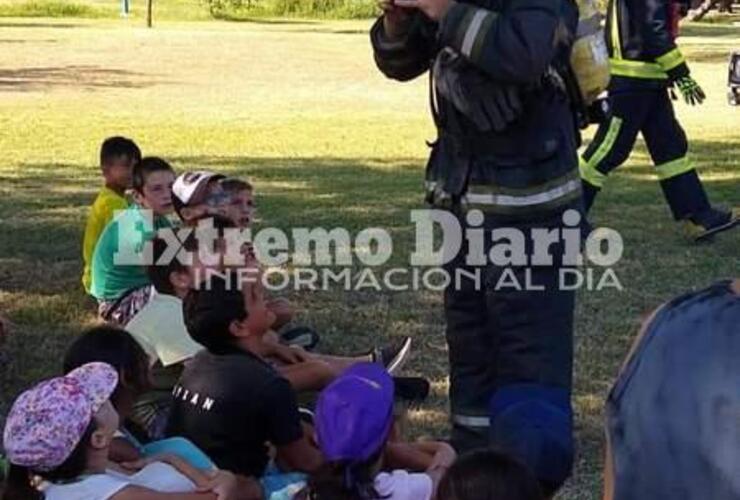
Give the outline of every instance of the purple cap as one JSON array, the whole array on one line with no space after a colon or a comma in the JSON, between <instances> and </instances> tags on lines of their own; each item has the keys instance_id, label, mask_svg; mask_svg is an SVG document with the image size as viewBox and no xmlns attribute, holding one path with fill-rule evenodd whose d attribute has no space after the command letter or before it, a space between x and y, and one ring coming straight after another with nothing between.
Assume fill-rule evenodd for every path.
<instances>
[{"instance_id":1,"label":"purple cap","mask_svg":"<svg viewBox=\"0 0 740 500\"><path fill-rule=\"evenodd\" d=\"M388 437L393 421L394 385L390 376L382 366L372 363L362 363L354 365L341 374L337 379L322 391L317 402L315 424L318 443L323 454L328 461L339 461L362 462L371 457L381 449Z\"/></svg>"},{"instance_id":2,"label":"purple cap","mask_svg":"<svg viewBox=\"0 0 740 500\"><path fill-rule=\"evenodd\" d=\"M8 460L13 464L30 468L39 471L50 471L61 465L73 452L97 412L108 400L118 384L118 374L114 368L105 363L96 362L86 364L72 371L67 375L42 382L21 394L14 403L7 418L4 434L4 445Z\"/></svg>"}]
</instances>

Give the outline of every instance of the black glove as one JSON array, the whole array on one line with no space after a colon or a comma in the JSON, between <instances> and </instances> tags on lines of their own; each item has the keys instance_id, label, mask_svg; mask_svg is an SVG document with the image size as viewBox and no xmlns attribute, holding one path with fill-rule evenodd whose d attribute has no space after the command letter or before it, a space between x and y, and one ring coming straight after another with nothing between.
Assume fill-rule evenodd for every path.
<instances>
[{"instance_id":1,"label":"black glove","mask_svg":"<svg viewBox=\"0 0 740 500\"><path fill-rule=\"evenodd\" d=\"M477 68L466 61L462 56L448 48L440 52L435 62L433 71L435 84L438 94L451 103L459 112L470 120L480 132L502 131L521 116L523 109L518 87L504 84L494 81Z\"/></svg>"},{"instance_id":2,"label":"black glove","mask_svg":"<svg viewBox=\"0 0 740 500\"><path fill-rule=\"evenodd\" d=\"M478 97L481 107L489 118L490 128L497 132L501 132L510 124L517 120L521 113L522 107L518 89L512 86L496 85L487 85L480 89L481 93Z\"/></svg>"}]
</instances>

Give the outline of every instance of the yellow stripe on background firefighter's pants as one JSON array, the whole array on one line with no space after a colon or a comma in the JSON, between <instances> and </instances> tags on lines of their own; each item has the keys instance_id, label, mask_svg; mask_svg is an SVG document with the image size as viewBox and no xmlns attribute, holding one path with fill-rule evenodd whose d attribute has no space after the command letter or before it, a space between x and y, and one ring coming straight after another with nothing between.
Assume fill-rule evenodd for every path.
<instances>
[{"instance_id":1,"label":"yellow stripe on background firefighter's pants","mask_svg":"<svg viewBox=\"0 0 740 500\"><path fill-rule=\"evenodd\" d=\"M599 188L603 187L607 179L607 175L601 172L596 168L611 151L619 135L623 122L621 118L615 116L611 118L609 126L603 140L589 160L580 159L579 168L582 178L590 184Z\"/></svg>"},{"instance_id":2,"label":"yellow stripe on background firefighter's pants","mask_svg":"<svg viewBox=\"0 0 740 500\"><path fill-rule=\"evenodd\" d=\"M656 166L657 175L659 180L666 180L693 170L693 165L688 156L684 156L675 160L661 164Z\"/></svg>"}]
</instances>

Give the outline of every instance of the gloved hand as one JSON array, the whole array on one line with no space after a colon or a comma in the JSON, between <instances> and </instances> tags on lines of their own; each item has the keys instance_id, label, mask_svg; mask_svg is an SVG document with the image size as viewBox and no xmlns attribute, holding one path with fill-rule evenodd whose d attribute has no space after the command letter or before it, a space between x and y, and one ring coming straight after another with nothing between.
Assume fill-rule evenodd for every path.
<instances>
[{"instance_id":1,"label":"gloved hand","mask_svg":"<svg viewBox=\"0 0 740 500\"><path fill-rule=\"evenodd\" d=\"M500 132L519 119L523 112L523 104L520 98L520 90L515 86L495 82L465 61L463 57L450 49L445 49L439 53L433 69L436 89L440 95L453 104L458 111L469 119L480 132Z\"/></svg>"},{"instance_id":2,"label":"gloved hand","mask_svg":"<svg viewBox=\"0 0 740 500\"><path fill-rule=\"evenodd\" d=\"M704 92L697 82L688 75L677 78L674 83L683 96L686 103L691 105L702 104L706 96Z\"/></svg>"},{"instance_id":3,"label":"gloved hand","mask_svg":"<svg viewBox=\"0 0 740 500\"><path fill-rule=\"evenodd\" d=\"M522 111L522 103L519 97L519 92L516 87L504 85L499 86L495 85L488 85L480 88L478 95L474 94L479 107L484 113L487 118L486 122L488 126L481 129L483 131L487 131L492 130L496 132L501 132L518 119Z\"/></svg>"}]
</instances>

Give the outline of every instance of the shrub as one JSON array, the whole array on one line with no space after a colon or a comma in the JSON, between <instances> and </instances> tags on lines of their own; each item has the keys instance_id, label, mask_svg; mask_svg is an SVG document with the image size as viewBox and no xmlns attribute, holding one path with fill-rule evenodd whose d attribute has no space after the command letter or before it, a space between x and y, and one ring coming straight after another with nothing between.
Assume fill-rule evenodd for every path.
<instances>
[{"instance_id":1,"label":"shrub","mask_svg":"<svg viewBox=\"0 0 740 500\"><path fill-rule=\"evenodd\" d=\"M97 17L101 17L108 14L92 6L75 3L71 3L58 0L30 0L20 3L0 4L0 17L80 17L84 18Z\"/></svg>"},{"instance_id":2,"label":"shrub","mask_svg":"<svg viewBox=\"0 0 740 500\"><path fill-rule=\"evenodd\" d=\"M377 14L374 0L202 0L207 6L212 16L221 19L237 19L252 16L282 16L328 18L369 18Z\"/></svg>"}]
</instances>

